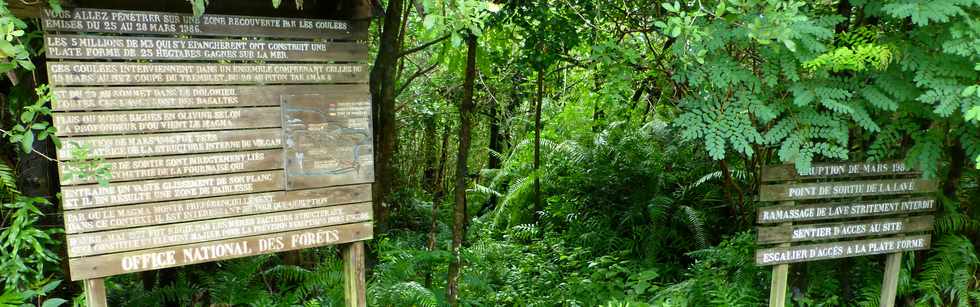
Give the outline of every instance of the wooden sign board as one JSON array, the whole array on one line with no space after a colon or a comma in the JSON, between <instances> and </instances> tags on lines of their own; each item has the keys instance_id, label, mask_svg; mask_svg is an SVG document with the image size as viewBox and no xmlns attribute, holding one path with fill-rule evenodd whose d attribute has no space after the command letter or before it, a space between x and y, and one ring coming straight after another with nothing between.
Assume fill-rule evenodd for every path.
<instances>
[{"instance_id":1,"label":"wooden sign board","mask_svg":"<svg viewBox=\"0 0 980 307\"><path fill-rule=\"evenodd\" d=\"M809 169L799 170L791 164L763 167L761 179L765 184L760 187L760 201L780 201L779 205L758 208L758 223L771 225L757 228L758 243L779 245L756 250L756 264L761 266L774 265L769 307L781 307L785 304L789 269L788 264L801 262L883 254L887 254L880 301L885 306L891 307L894 303L902 252L929 248L931 236L927 233L933 229L934 219L931 215L912 215L934 211L937 205L935 198L925 195L937 191L938 185L935 180L924 180L913 177L921 174L899 161L877 162L814 163ZM831 203L817 203L809 200L855 198L860 199ZM832 241L837 242L797 245L801 242ZM831 222L813 223L813 221L836 220ZM887 218L867 219L881 216L892 216Z\"/></svg>"},{"instance_id":2,"label":"wooden sign board","mask_svg":"<svg viewBox=\"0 0 980 307\"><path fill-rule=\"evenodd\" d=\"M848 178L878 176L890 176L916 175L920 173L909 168L902 161L888 161L886 162L868 162L846 163L814 163L807 171L799 172L794 165L788 164L764 167L762 173L762 180L766 182L813 179L832 178Z\"/></svg>"},{"instance_id":3,"label":"wooden sign board","mask_svg":"<svg viewBox=\"0 0 980 307\"><path fill-rule=\"evenodd\" d=\"M937 182L933 180L911 179L892 179L888 180L848 181L790 184L763 185L760 189L760 201L804 200L813 199L840 198L866 196L915 194L935 192L937 188Z\"/></svg>"},{"instance_id":4,"label":"wooden sign board","mask_svg":"<svg viewBox=\"0 0 980 307\"><path fill-rule=\"evenodd\" d=\"M811 221L834 219L872 217L878 216L930 212L936 209L936 199L929 197L922 197L918 198L902 198L857 202L824 203L818 204L792 205L783 205L759 207L757 223L779 223L788 222Z\"/></svg>"},{"instance_id":5,"label":"wooden sign board","mask_svg":"<svg viewBox=\"0 0 980 307\"><path fill-rule=\"evenodd\" d=\"M45 40L48 56L66 59L133 59L156 60L182 60L186 59L207 60L274 61L322 61L325 57L336 61L367 61L367 45L351 42L279 41L228 39L203 39L77 35L46 35Z\"/></svg>"},{"instance_id":6,"label":"wooden sign board","mask_svg":"<svg viewBox=\"0 0 980 307\"><path fill-rule=\"evenodd\" d=\"M797 242L847 238L894 234L912 232L920 232L932 230L934 220L933 216L917 216L913 217L853 221L830 223L758 227L758 242L764 244L790 242Z\"/></svg>"},{"instance_id":7,"label":"wooden sign board","mask_svg":"<svg viewBox=\"0 0 980 307\"><path fill-rule=\"evenodd\" d=\"M761 265L770 265L820 260L873 255L928 249L932 238L928 235L918 235L916 236L894 237L878 239L839 242L761 249L756 252L756 264Z\"/></svg>"},{"instance_id":8,"label":"wooden sign board","mask_svg":"<svg viewBox=\"0 0 980 307\"><path fill-rule=\"evenodd\" d=\"M69 266L73 280L86 279L174 267L243 257L275 252L281 252L370 239L373 227L370 222L358 223L256 236L199 243L186 245L88 257L69 258Z\"/></svg>"},{"instance_id":9,"label":"wooden sign board","mask_svg":"<svg viewBox=\"0 0 980 307\"><path fill-rule=\"evenodd\" d=\"M368 89L366 23L328 20L250 16L208 15L197 18L184 14L78 8L65 10L57 15L49 11L43 16L48 74L54 96L52 120L64 144L58 153L71 280L78 280L371 239L371 185L374 178L370 95ZM103 159L111 175L108 185L95 184L96 179L74 175L93 158Z\"/></svg>"},{"instance_id":10,"label":"wooden sign board","mask_svg":"<svg viewBox=\"0 0 980 307\"><path fill-rule=\"evenodd\" d=\"M359 28L347 21L273 17L206 14L197 18L189 14L118 10L77 8L62 10L58 15L49 10L45 10L42 15L42 27L48 32L97 32L139 34L188 35L211 36L247 36L289 38L309 38L343 40L363 40L367 38L367 29L363 26Z\"/></svg>"}]
</instances>

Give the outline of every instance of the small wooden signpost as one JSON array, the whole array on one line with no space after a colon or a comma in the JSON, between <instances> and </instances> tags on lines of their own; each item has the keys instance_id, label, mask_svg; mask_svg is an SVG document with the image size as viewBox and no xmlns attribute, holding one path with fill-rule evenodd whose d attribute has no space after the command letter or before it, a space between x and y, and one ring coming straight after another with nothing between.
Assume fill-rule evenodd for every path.
<instances>
[{"instance_id":1,"label":"small wooden signpost","mask_svg":"<svg viewBox=\"0 0 980 307\"><path fill-rule=\"evenodd\" d=\"M348 306L365 306L363 240L372 239L371 183L374 179L370 96L368 86L367 24L333 20L207 14L200 17L177 13L74 8L56 14L47 10L42 16L48 76L55 97L53 121L65 146L58 151L70 278L83 281L89 306L106 306L104 278L108 276L344 243L345 284ZM98 185L95 179L71 176L86 156L102 158L112 174L109 186Z\"/></svg>"},{"instance_id":2,"label":"small wooden signpost","mask_svg":"<svg viewBox=\"0 0 980 307\"><path fill-rule=\"evenodd\" d=\"M756 264L761 266L774 265L769 306L785 306L789 263L883 254L887 255L880 302L881 306L894 307L895 296L902 252L929 249L934 219L930 213L936 209L937 201L928 194L937 191L937 181L918 179L919 173L906 167L903 162L887 162L832 163L815 163L807 172L798 172L793 165L770 166L763 169L762 180L767 183L760 188L760 200L780 202L776 205L763 207L758 210L757 222L766 225L758 227L758 244L776 244L776 246L756 250ZM825 199L837 199L829 203Z\"/></svg>"}]
</instances>

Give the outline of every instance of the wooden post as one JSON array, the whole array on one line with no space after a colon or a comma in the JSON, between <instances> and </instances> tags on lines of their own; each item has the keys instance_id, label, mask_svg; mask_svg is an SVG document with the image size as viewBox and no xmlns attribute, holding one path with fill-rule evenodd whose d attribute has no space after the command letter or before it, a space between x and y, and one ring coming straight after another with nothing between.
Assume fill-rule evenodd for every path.
<instances>
[{"instance_id":1,"label":"wooden post","mask_svg":"<svg viewBox=\"0 0 980 307\"><path fill-rule=\"evenodd\" d=\"M773 267L770 292L769 307L781 307L785 306L789 268L789 264L778 264ZM785 201L780 203L780 205L788 205L790 206L795 205L795 201ZM791 245L790 243L783 243L778 245L780 247L787 247ZM791 226L792 222L779 224L785 226Z\"/></svg>"},{"instance_id":2,"label":"wooden post","mask_svg":"<svg viewBox=\"0 0 980 307\"><path fill-rule=\"evenodd\" d=\"M897 286L901 264L902 252L887 254L880 299L879 302L881 307L891 307L895 306L895 303L897 291Z\"/></svg>"},{"instance_id":3,"label":"wooden post","mask_svg":"<svg viewBox=\"0 0 980 307\"><path fill-rule=\"evenodd\" d=\"M345 244L343 248L344 271L345 293L345 301L347 307L366 307L366 291L364 259L364 242L353 242L355 243Z\"/></svg>"},{"instance_id":4,"label":"wooden post","mask_svg":"<svg viewBox=\"0 0 980 307\"><path fill-rule=\"evenodd\" d=\"M97 278L95 279L89 279L83 280L86 302L88 307L107 307L107 298L105 286L105 278Z\"/></svg>"}]
</instances>

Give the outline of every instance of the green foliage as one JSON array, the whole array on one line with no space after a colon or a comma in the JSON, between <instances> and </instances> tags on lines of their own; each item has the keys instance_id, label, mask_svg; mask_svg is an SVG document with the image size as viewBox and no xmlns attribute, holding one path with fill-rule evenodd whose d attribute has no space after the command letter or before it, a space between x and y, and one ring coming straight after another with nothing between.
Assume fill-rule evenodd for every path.
<instances>
[{"instance_id":1,"label":"green foliage","mask_svg":"<svg viewBox=\"0 0 980 307\"><path fill-rule=\"evenodd\" d=\"M45 265L57 265L59 258L56 253L48 248L56 244L52 236L63 231L57 228L43 230L37 225L38 221L43 214L40 206L51 206L50 202L43 198L18 196L13 202L3 204L4 210L9 210L6 227L0 234L0 270L4 284L7 289L29 289L32 282L46 279Z\"/></svg>"},{"instance_id":2,"label":"green foliage","mask_svg":"<svg viewBox=\"0 0 980 307\"><path fill-rule=\"evenodd\" d=\"M42 118L51 114L51 107L54 97L47 86L42 84L35 89L37 98L33 104L24 106L18 117L19 122L12 127L10 131L4 131L12 144L20 144L20 150L27 154L32 153L35 140L40 141L47 140L49 137L56 147L60 147L60 141L55 134L56 130L54 126Z\"/></svg>"}]
</instances>

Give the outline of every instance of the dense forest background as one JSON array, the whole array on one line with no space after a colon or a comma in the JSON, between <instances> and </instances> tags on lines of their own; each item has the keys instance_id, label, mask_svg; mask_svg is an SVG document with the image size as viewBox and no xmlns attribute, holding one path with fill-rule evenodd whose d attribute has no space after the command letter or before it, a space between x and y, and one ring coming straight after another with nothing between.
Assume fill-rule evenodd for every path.
<instances>
[{"instance_id":1,"label":"dense forest background","mask_svg":"<svg viewBox=\"0 0 980 307\"><path fill-rule=\"evenodd\" d=\"M980 241L980 42L980 0L838 0L816 1L734 0L655 1L615 0L488 1L468 0L377 0L371 41L376 58L371 75L376 146L375 239L369 242L368 300L371 306L751 306L767 303L771 268L754 266L755 215L761 166L791 162L803 170L815 161L869 161L902 160L942 183L932 249L903 256L897 301L905 306L980 305L980 264L975 247ZM0 306L83 304L78 284L63 281L64 246L57 198L37 197L30 173L51 165L43 155L59 145L48 122L51 95L34 71L44 53L37 20L19 19L0 5L0 70L5 73L0 124L4 134L0 158L0 278L4 285ZM271 255L109 278L109 304L124 306L342 306L341 262L336 248L320 248L293 255ZM805 263L791 266L789 302L797 306L877 306L884 257L875 256ZM190 0L196 12L206 11L207 0ZM272 0L270 6L302 5L302 1ZM91 172L106 172L93 163Z\"/></svg>"}]
</instances>

